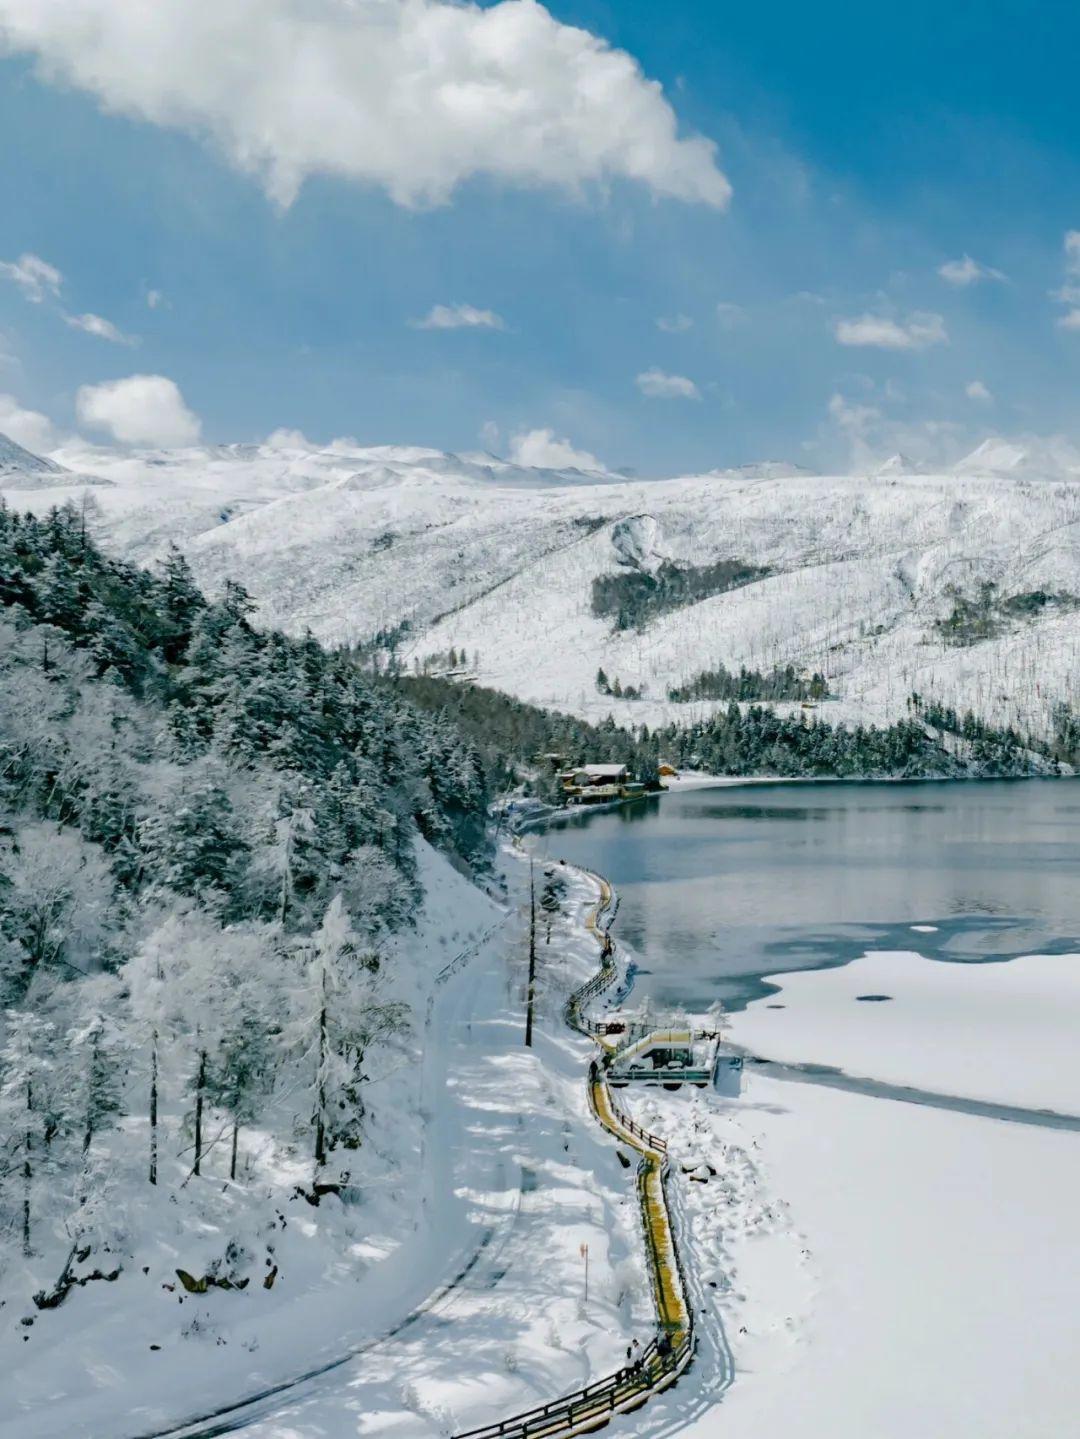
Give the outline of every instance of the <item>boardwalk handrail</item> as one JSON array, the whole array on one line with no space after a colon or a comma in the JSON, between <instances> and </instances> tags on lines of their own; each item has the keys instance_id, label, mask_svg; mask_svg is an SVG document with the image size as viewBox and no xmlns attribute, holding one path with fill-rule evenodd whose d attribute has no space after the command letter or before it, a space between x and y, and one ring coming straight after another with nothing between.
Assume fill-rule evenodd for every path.
<instances>
[{"instance_id":1,"label":"boardwalk handrail","mask_svg":"<svg viewBox=\"0 0 1080 1439\"><path fill-rule=\"evenodd\" d=\"M666 1154L668 1146L665 1139L646 1129L630 1117L616 1102L607 1087L607 1101L613 1117L621 1127L640 1140L649 1148L662 1154ZM606 1080L598 1062L594 1058L589 1066L590 1095L594 1085L598 1083L604 1083L606 1088Z\"/></svg>"},{"instance_id":2,"label":"boardwalk handrail","mask_svg":"<svg viewBox=\"0 0 1080 1439\"><path fill-rule=\"evenodd\" d=\"M655 1339L643 1350L636 1367L629 1366L572 1394L493 1424L464 1432L457 1439L524 1439L556 1431L551 1427L564 1419L569 1425L606 1412L612 1413L634 1399L640 1399L656 1390L661 1380L678 1374L685 1365L694 1343L688 1331L667 1353L661 1353Z\"/></svg>"}]
</instances>

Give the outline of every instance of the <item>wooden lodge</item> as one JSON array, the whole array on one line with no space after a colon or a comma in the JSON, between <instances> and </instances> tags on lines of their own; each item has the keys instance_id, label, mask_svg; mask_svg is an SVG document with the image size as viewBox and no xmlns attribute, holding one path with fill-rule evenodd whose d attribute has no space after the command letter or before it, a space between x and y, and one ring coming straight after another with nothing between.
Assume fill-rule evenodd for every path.
<instances>
[{"instance_id":1,"label":"wooden lodge","mask_svg":"<svg viewBox=\"0 0 1080 1439\"><path fill-rule=\"evenodd\" d=\"M566 802L573 804L602 804L635 797L646 794L646 785L634 778L626 765L611 763L583 764L576 768L562 771L559 777Z\"/></svg>"}]
</instances>

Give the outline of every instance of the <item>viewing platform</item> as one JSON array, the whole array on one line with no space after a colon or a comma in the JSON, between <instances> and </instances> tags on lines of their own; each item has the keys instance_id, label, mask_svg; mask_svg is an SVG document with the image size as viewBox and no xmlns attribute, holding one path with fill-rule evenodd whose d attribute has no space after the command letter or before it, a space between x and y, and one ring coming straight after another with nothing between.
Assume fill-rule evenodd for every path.
<instances>
[{"instance_id":1,"label":"viewing platform","mask_svg":"<svg viewBox=\"0 0 1080 1439\"><path fill-rule=\"evenodd\" d=\"M725 1093L739 1093L743 1057L726 1050L718 1030L691 1026L655 1029L632 1016L622 1016L616 1012L597 1025L597 1032L614 1044L602 1062L611 1088L622 1088L632 1083L657 1086L676 1091L684 1085L705 1088L717 1081Z\"/></svg>"}]
</instances>

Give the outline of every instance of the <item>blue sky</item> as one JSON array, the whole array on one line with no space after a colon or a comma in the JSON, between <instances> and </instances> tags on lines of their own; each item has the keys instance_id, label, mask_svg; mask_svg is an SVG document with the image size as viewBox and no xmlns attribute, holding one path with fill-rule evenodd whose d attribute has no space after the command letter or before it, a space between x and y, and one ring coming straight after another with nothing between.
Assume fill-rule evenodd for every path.
<instances>
[{"instance_id":1,"label":"blue sky","mask_svg":"<svg viewBox=\"0 0 1080 1439\"><path fill-rule=\"evenodd\" d=\"M128 35L121 0L89 0L106 60L89 67L86 35L72 34L60 0L0 0L0 135L0 262L0 390L56 427L109 438L110 406L79 401L79 392L139 373L173 380L207 440L255 439L286 426L312 437L514 451L516 436L543 429L612 465L654 475L780 456L820 468L899 448L920 458L954 457L989 433L1076 433L1080 330L1063 324L1078 302L1080 251L1066 252L1066 234L1080 225L1080 114L1072 98L1080 14L1066 4L909 4L903 11L851 4L727 7L683 1L555 4L550 24L505 64L546 123L568 109L558 60L566 26L578 26L634 58L664 97L626 73L571 132L519 138L512 123L481 114L444 139L437 120L380 128L381 80L343 67L333 109L293 54L275 54L284 122L271 159L246 160L244 146L266 126L255 100L239 115L232 71L213 84L217 47L196 35L186 67L173 36ZM315 9L345 15L339 0L250 0L230 7L189 0L187 14L236 9L257 47L271 23ZM410 29L385 66L461 40L435 0L408 0ZM19 258L37 255L63 277L36 300ZM715 160L662 134L669 105L684 136L715 141ZM89 315L106 320L129 344L74 323ZM478 324L424 324L434 314ZM734 191L724 208L721 173Z\"/></svg>"}]
</instances>

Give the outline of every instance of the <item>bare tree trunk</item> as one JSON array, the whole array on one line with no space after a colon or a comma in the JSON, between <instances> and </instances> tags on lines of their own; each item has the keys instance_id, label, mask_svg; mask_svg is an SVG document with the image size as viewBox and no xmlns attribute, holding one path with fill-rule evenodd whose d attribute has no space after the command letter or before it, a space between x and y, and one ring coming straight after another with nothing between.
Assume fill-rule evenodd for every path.
<instances>
[{"instance_id":1,"label":"bare tree trunk","mask_svg":"<svg viewBox=\"0 0 1080 1439\"><path fill-rule=\"evenodd\" d=\"M199 1057L199 1065L196 1083L196 1093L194 1137L195 1158L194 1156L193 1174L199 1177L201 1170L203 1115L206 1061L206 1051L201 1049Z\"/></svg>"},{"instance_id":2,"label":"bare tree trunk","mask_svg":"<svg viewBox=\"0 0 1080 1439\"><path fill-rule=\"evenodd\" d=\"M99 1049L99 1039L96 1031L90 1061L90 1071L82 1149L82 1155L86 1155L91 1145L94 1133L94 1103L93 1080L98 1071Z\"/></svg>"},{"instance_id":3,"label":"bare tree trunk","mask_svg":"<svg viewBox=\"0 0 1080 1439\"><path fill-rule=\"evenodd\" d=\"M282 877L281 900L279 915L280 923L284 929L288 916L291 881L292 837L291 821L285 845L284 870Z\"/></svg>"},{"instance_id":4,"label":"bare tree trunk","mask_svg":"<svg viewBox=\"0 0 1080 1439\"><path fill-rule=\"evenodd\" d=\"M322 980L322 1001L319 1022L319 1064L317 1084L317 1105L315 1139L315 1157L316 1176L325 1162L326 1154L325 1114L326 1104L325 1077L328 1037L328 1027L326 977L324 969Z\"/></svg>"},{"instance_id":5,"label":"bare tree trunk","mask_svg":"<svg viewBox=\"0 0 1080 1439\"><path fill-rule=\"evenodd\" d=\"M32 1162L31 1154L32 1132L28 1126L24 1136L24 1149L23 1178L24 1184L22 1222L22 1232L23 1254L27 1257L32 1255L31 1238L31 1208ZM28 1079L26 1089L28 1114L32 1112L33 1104L32 1082Z\"/></svg>"},{"instance_id":6,"label":"bare tree trunk","mask_svg":"<svg viewBox=\"0 0 1080 1439\"><path fill-rule=\"evenodd\" d=\"M230 1179L235 1181L237 1164L239 1123L234 1119L232 1134L230 1168Z\"/></svg>"},{"instance_id":7,"label":"bare tree trunk","mask_svg":"<svg viewBox=\"0 0 1080 1439\"><path fill-rule=\"evenodd\" d=\"M157 1185L158 1157L158 1036L155 1028L152 1038L151 1059L151 1080L149 1110L150 1138L149 1182L153 1185Z\"/></svg>"}]
</instances>

